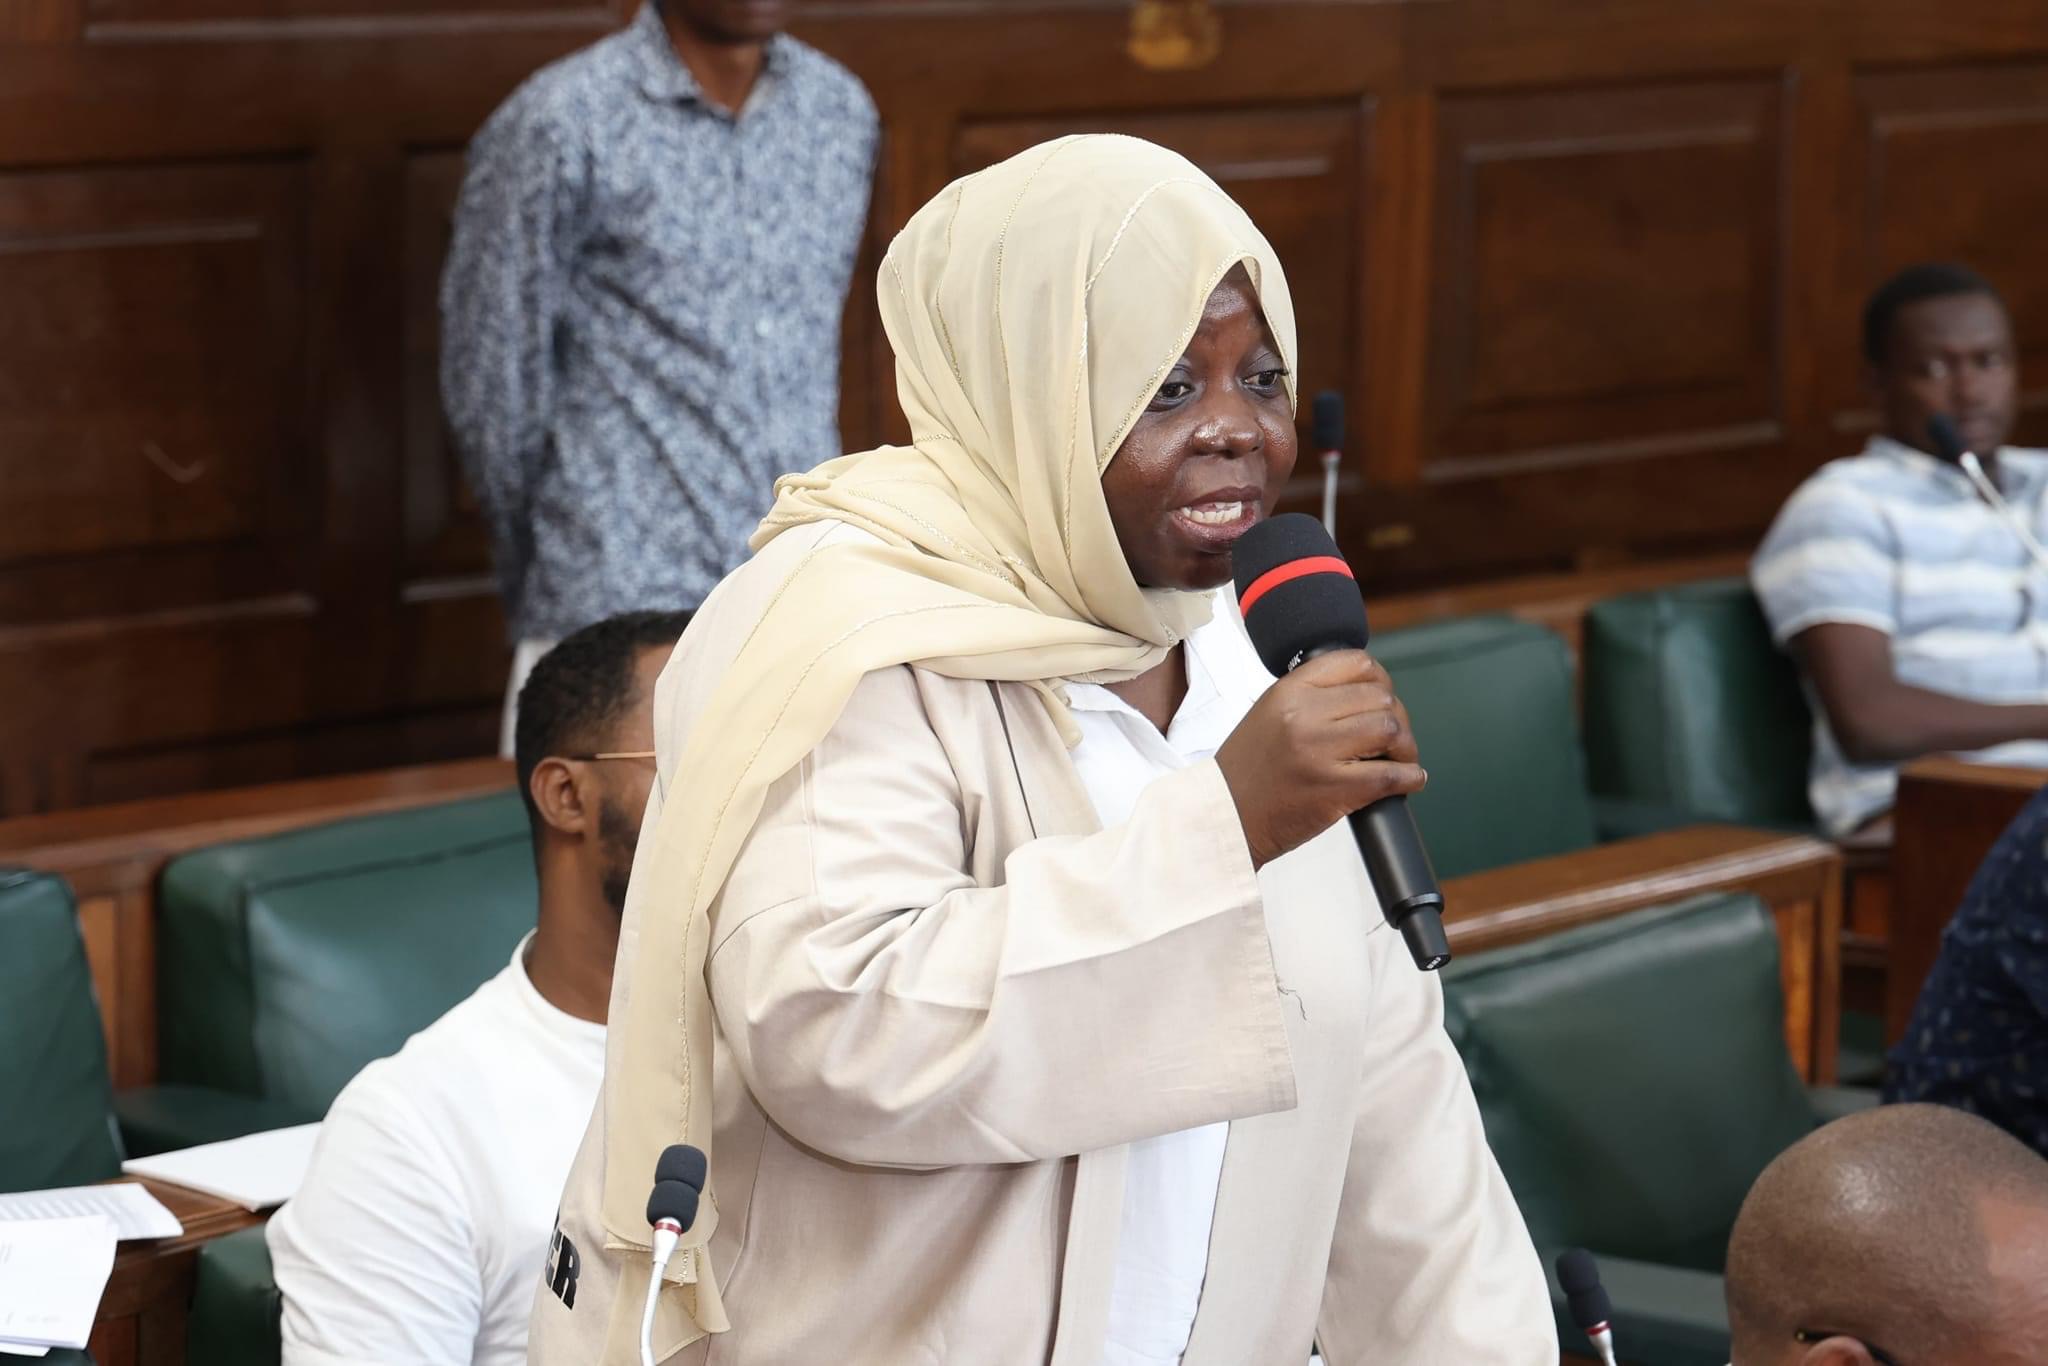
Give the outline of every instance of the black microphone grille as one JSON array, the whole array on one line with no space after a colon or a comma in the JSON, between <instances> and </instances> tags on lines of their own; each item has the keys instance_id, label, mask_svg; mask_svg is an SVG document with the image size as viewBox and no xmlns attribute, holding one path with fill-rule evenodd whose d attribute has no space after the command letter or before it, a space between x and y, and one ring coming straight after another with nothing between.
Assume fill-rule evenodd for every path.
<instances>
[{"instance_id":1,"label":"black microphone grille","mask_svg":"<svg viewBox=\"0 0 2048 1366\"><path fill-rule=\"evenodd\" d=\"M699 1201L699 1189L681 1180L663 1180L656 1183L650 1195L646 1211L650 1227L663 1219L673 1219L682 1231L688 1231L693 1224Z\"/></svg>"},{"instance_id":2,"label":"black microphone grille","mask_svg":"<svg viewBox=\"0 0 2048 1366\"><path fill-rule=\"evenodd\" d=\"M1559 1254L1555 1263L1559 1285L1564 1290L1573 1322L1584 1332L1609 1323L1612 1313L1611 1301L1601 1282L1596 1262L1583 1248L1571 1248Z\"/></svg>"},{"instance_id":3,"label":"black microphone grille","mask_svg":"<svg viewBox=\"0 0 2048 1366\"><path fill-rule=\"evenodd\" d=\"M1938 455L1953 463L1958 463L1968 448L1952 418L1944 413L1937 413L1930 418L1928 425L1928 437Z\"/></svg>"},{"instance_id":4,"label":"black microphone grille","mask_svg":"<svg viewBox=\"0 0 2048 1366\"><path fill-rule=\"evenodd\" d=\"M1364 606L1352 572L1322 524L1306 514L1288 513L1258 523L1232 549L1233 575L1241 612L1254 647L1270 673L1283 674L1309 652L1326 648L1364 648L1369 638Z\"/></svg>"},{"instance_id":5,"label":"black microphone grille","mask_svg":"<svg viewBox=\"0 0 2048 1366\"><path fill-rule=\"evenodd\" d=\"M1314 395L1312 410L1312 439L1317 452L1340 450L1344 444L1345 426L1345 405L1342 393L1335 390L1323 390Z\"/></svg>"},{"instance_id":6,"label":"black microphone grille","mask_svg":"<svg viewBox=\"0 0 2048 1366\"><path fill-rule=\"evenodd\" d=\"M700 1148L685 1144L674 1144L665 1148L658 1159L655 1174L656 1183L679 1182L701 1191L705 1183L708 1166L706 1156Z\"/></svg>"}]
</instances>

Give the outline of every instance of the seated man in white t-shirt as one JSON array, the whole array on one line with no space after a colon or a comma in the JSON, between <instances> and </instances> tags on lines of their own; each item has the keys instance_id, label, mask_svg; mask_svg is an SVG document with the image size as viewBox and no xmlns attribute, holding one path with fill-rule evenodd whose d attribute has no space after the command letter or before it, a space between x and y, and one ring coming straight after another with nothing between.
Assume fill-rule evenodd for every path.
<instances>
[{"instance_id":1,"label":"seated man in white t-shirt","mask_svg":"<svg viewBox=\"0 0 2048 1366\"><path fill-rule=\"evenodd\" d=\"M654 771L652 705L654 684L689 614L643 612L614 617L568 636L537 663L520 692L516 755L535 843L539 891L538 923L501 972L390 1057L369 1064L334 1101L301 1192L270 1222L267 1237L281 1293L284 1366L513 1366L524 1362L534 1286L548 1261L550 1232L561 1188L599 1092L604 1060L604 1024L623 900Z\"/></svg>"}]
</instances>

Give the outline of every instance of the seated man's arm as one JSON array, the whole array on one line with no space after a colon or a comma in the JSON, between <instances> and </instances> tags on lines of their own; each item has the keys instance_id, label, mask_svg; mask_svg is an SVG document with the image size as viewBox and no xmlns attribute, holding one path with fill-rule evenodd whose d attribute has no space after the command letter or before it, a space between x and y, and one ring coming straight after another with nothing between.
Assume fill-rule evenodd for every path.
<instances>
[{"instance_id":1,"label":"seated man's arm","mask_svg":"<svg viewBox=\"0 0 2048 1366\"><path fill-rule=\"evenodd\" d=\"M457 1173L442 1170L439 1145L427 1145L415 1111L368 1075L349 1085L329 1113L304 1184L268 1226L267 1239L282 1300L282 1366L358 1366L402 1362L426 1366L469 1366L483 1313L481 1278Z\"/></svg>"},{"instance_id":2,"label":"seated man's arm","mask_svg":"<svg viewBox=\"0 0 2048 1366\"><path fill-rule=\"evenodd\" d=\"M1976 750L2016 740L2048 738L2048 706L1980 703L1899 682L1893 666L1890 635L1869 626L1832 622L1810 626L1791 639L1791 648L1821 701L1831 730L1845 757L1856 763L1896 762L1938 752Z\"/></svg>"}]
</instances>

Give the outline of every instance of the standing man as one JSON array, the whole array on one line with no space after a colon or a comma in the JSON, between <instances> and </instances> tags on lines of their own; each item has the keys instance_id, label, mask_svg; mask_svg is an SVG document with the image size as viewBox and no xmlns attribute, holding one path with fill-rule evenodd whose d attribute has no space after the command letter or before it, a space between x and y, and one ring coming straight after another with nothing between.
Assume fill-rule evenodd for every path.
<instances>
[{"instance_id":1,"label":"standing man","mask_svg":"<svg viewBox=\"0 0 2048 1366\"><path fill-rule=\"evenodd\" d=\"M1865 308L1863 342L1870 385L1881 406L1883 428L1859 455L1830 462L1805 482L1782 509L1752 564L1751 579L1775 638L1797 660L1819 712L1809 790L1815 811L1831 835L1845 835L1891 809L1901 761L1949 750L1992 763L2048 766L2048 558L2035 545L2048 539L2048 453L2006 445L2019 408L2016 349L2007 308L1986 279L1959 265L1921 265L1904 270L1874 292ZM1934 445L1929 421L1947 415L1982 465L1990 493Z\"/></svg>"},{"instance_id":2,"label":"standing man","mask_svg":"<svg viewBox=\"0 0 2048 1366\"><path fill-rule=\"evenodd\" d=\"M473 141L442 284L442 394L457 448L493 528L499 574L516 651L502 746L510 753L517 684L548 644L585 624L628 609L691 609L747 554L746 541L771 500L773 478L838 455L839 337L844 300L864 227L878 135L877 113L857 78L822 54L782 33L789 0L648 0L630 27L533 75L496 112Z\"/></svg>"}]
</instances>

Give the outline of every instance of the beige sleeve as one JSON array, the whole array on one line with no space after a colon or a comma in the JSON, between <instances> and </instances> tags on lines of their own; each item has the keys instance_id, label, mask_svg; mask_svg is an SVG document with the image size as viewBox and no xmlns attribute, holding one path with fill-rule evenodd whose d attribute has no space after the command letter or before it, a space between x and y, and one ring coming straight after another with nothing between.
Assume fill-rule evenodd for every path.
<instances>
[{"instance_id":1,"label":"beige sleeve","mask_svg":"<svg viewBox=\"0 0 2048 1366\"><path fill-rule=\"evenodd\" d=\"M1494 1366L1555 1366L1560 1351L1545 1279L1523 1219L1485 1139L1478 1109L1460 1060L1442 1025L1442 991L1436 976L1415 970L1399 941L1388 935L1379 947L1362 1094L1352 1139L1316 1336L1327 1366L1417 1366L1484 1361Z\"/></svg>"},{"instance_id":2,"label":"beige sleeve","mask_svg":"<svg viewBox=\"0 0 2048 1366\"><path fill-rule=\"evenodd\" d=\"M1259 888L1221 771L1207 762L1156 780L1125 824L1087 836L1031 839L1008 856L999 886L978 886L968 872L972 819L908 668L869 675L826 740L773 791L720 899L708 972L716 1017L748 1087L767 1113L799 1141L847 1162L910 1167L1017 1162L1072 1154L1206 1123L1291 1107L1295 1086Z\"/></svg>"}]
</instances>

